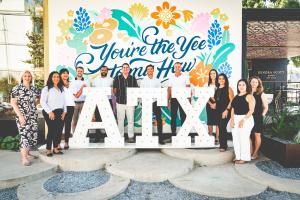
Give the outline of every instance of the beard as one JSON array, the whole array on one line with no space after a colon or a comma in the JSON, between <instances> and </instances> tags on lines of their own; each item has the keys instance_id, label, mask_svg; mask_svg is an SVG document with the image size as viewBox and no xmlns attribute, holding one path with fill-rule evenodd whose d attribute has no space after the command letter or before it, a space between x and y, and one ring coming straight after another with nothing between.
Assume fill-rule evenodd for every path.
<instances>
[{"instance_id":1,"label":"beard","mask_svg":"<svg viewBox=\"0 0 300 200\"><path fill-rule=\"evenodd\" d=\"M102 71L101 76L106 77L107 75L107 73L103 72Z\"/></svg>"}]
</instances>

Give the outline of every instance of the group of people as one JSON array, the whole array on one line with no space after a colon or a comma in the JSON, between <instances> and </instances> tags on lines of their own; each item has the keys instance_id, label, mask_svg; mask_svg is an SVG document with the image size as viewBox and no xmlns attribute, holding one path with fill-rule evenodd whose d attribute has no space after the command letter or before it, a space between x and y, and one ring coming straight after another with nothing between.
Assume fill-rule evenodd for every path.
<instances>
[{"instance_id":1,"label":"group of people","mask_svg":"<svg viewBox=\"0 0 300 200\"><path fill-rule=\"evenodd\" d=\"M154 75L154 65L149 65L146 67L147 75L139 84L136 78L130 75L130 64L124 63L121 69L122 73L114 78L108 77L108 67L102 66L100 72L100 76L91 81L83 79L84 68L79 66L76 69L76 75L75 80L69 81L69 71L63 67L59 72L55 71L50 73L46 85L40 93L36 87L32 85L32 74L28 71L24 72L21 79L21 83L13 88L11 103L16 113L16 120L20 136L20 148L22 164L26 166L31 164L31 159L36 158L30 152L31 148L36 146L38 126L37 123L37 111L36 106L39 101L43 109L42 112L48 127L48 132L46 140L46 155L50 157L54 154L63 154L61 144L62 133L64 128L64 150L69 149L69 139L71 135L75 130L79 116L86 98L83 93L83 87L112 87L112 93L116 98L116 110L118 126L121 135L124 136L124 120L126 115L128 123L127 129L128 137L127 142L134 142L134 106L127 106L127 87L158 88L162 87L161 82ZM227 147L227 124L231 117L231 122L233 141L236 156L235 163L243 163L251 160L256 158L260 144L260 135L262 131L262 118L266 113L268 108L261 81L258 77L252 77L249 81L242 79L237 83L237 94L234 98L233 90L229 86L228 77L224 74L218 75L217 70L210 70L209 77L208 87L213 87L216 93L210 99L206 107L207 113L209 134L212 135L213 131L213 126L216 126L216 143L220 143L220 151L226 151ZM189 78L182 73L181 63L177 62L174 65L174 75L169 78L168 87L168 97L169 101L168 105L171 111L171 126L172 136L176 135L177 127L176 123L177 113L179 111L181 125L185 122L186 114L179 103L176 98L172 98L172 88L182 88L190 86ZM153 110L157 123L157 130L160 144L165 144L166 140L163 140L162 112L155 99L153 101ZM96 107L93 120L100 121L101 117ZM254 148L250 150L250 135L252 132L254 136ZM108 96L109 100L113 109L112 96Z\"/></svg>"},{"instance_id":2,"label":"group of people","mask_svg":"<svg viewBox=\"0 0 300 200\"><path fill-rule=\"evenodd\" d=\"M263 92L263 87L261 79L256 76L250 77L250 80L240 79L237 83L237 93L235 97L233 91L229 84L227 76L223 73L218 75L216 70L212 69L209 74L208 86L214 88L215 90L214 96L210 98L206 106L208 130L209 134L212 135L214 126L216 131L216 138L215 143L220 145L220 151L222 152L226 151L228 147L227 142L227 128L230 119L230 126L232 129L232 136L235 155L234 163L238 164L243 164L253 159L257 159L259 150L261 145L261 135L263 127L263 116L265 116L268 110L268 105L266 96Z\"/></svg>"}]
</instances>

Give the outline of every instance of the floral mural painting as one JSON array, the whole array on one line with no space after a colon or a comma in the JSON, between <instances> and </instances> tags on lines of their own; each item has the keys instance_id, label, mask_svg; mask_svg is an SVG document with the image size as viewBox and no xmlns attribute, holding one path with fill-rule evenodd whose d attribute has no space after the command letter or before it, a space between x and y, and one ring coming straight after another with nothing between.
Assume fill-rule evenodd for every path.
<instances>
[{"instance_id":1,"label":"floral mural painting","mask_svg":"<svg viewBox=\"0 0 300 200\"><path fill-rule=\"evenodd\" d=\"M120 39L124 42L128 42L136 39L142 43L142 33L146 22L158 27L162 27L167 37L172 37L177 27L182 31L190 31L196 35L200 34L202 38L206 38L206 48L197 55L198 62L206 66L210 66L214 69L223 68L228 68L227 63L230 67L230 62L227 57L235 50L235 45L230 40L230 30L228 22L229 18L227 14L222 12L221 8L215 8L209 12L195 13L191 10L182 8L172 4L167 1L162 2L162 3L149 7L139 2L134 3L125 11L120 9L110 8L104 8L97 10L88 10L83 7L79 7L76 11L68 10L66 13L67 18L58 20L58 25L61 34L56 36L56 43L59 45L67 45L68 48L75 48L77 55L87 52L89 45L102 45L112 40L114 36ZM199 64L194 67L197 73L190 73L191 79L195 81L191 83L198 86L202 85L207 79L196 80L194 75L199 74Z\"/></svg>"},{"instance_id":2,"label":"floral mural painting","mask_svg":"<svg viewBox=\"0 0 300 200\"><path fill-rule=\"evenodd\" d=\"M67 18L59 20L58 23L60 34L56 36L56 43L59 45L67 45L68 48L75 48L77 55L86 52L89 45L101 45L111 41L114 36L120 39L124 42L128 42L136 39L142 42L142 34L145 22L150 23L158 27L162 27L167 37L172 37L177 27L182 31L191 31L196 35L200 34L202 38L206 38L206 48L197 55L198 63L190 73L191 83L197 86L202 86L207 79L203 78L199 79L195 78L199 73L203 75L200 65L209 66L214 69L228 69L228 66L231 66L228 57L235 49L235 45L230 40L229 18L227 14L222 12L221 8L215 8L209 12L195 13L191 10L182 8L172 4L167 1L162 2L162 3L149 7L139 2L134 3L125 11L120 9L110 8L104 8L97 10L88 10L83 7L79 7L76 11L68 10L66 14Z\"/></svg>"}]
</instances>

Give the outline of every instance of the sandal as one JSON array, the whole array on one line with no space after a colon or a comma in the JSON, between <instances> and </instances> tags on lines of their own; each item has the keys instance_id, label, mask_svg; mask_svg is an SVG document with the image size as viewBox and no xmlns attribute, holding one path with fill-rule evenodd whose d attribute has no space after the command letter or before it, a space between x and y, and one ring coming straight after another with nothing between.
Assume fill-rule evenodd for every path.
<instances>
[{"instance_id":1,"label":"sandal","mask_svg":"<svg viewBox=\"0 0 300 200\"><path fill-rule=\"evenodd\" d=\"M252 157L251 155L251 160L255 160L259 157L257 155L253 155Z\"/></svg>"},{"instance_id":2,"label":"sandal","mask_svg":"<svg viewBox=\"0 0 300 200\"><path fill-rule=\"evenodd\" d=\"M235 164L246 164L247 162L248 161L238 160L240 161L236 161Z\"/></svg>"},{"instance_id":3,"label":"sandal","mask_svg":"<svg viewBox=\"0 0 300 200\"><path fill-rule=\"evenodd\" d=\"M55 152L53 149L53 154L60 155L65 154L61 151Z\"/></svg>"},{"instance_id":4,"label":"sandal","mask_svg":"<svg viewBox=\"0 0 300 200\"><path fill-rule=\"evenodd\" d=\"M50 152L47 152L46 155L48 157L52 157L54 155Z\"/></svg>"},{"instance_id":5,"label":"sandal","mask_svg":"<svg viewBox=\"0 0 300 200\"><path fill-rule=\"evenodd\" d=\"M26 159L22 159L22 164L25 166L30 166L31 164L31 162L30 161Z\"/></svg>"},{"instance_id":6,"label":"sandal","mask_svg":"<svg viewBox=\"0 0 300 200\"><path fill-rule=\"evenodd\" d=\"M219 151L221 152L225 152L227 150L223 148L220 148Z\"/></svg>"}]
</instances>

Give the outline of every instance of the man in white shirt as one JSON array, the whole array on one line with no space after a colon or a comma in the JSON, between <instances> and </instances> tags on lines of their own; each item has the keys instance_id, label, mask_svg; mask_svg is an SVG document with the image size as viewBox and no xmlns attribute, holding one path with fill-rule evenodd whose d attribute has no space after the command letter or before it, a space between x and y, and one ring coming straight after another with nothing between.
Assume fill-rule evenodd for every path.
<instances>
[{"instance_id":1,"label":"man in white shirt","mask_svg":"<svg viewBox=\"0 0 300 200\"><path fill-rule=\"evenodd\" d=\"M182 88L190 86L189 77L185 75L182 74L181 69L182 69L181 64L180 62L176 62L174 65L174 68L175 74L169 78L168 91L168 98L170 102L171 106L171 124L172 136L176 136L176 130L177 126L176 125L176 121L178 109L179 109L181 122L181 126L183 124L186 118L186 115L183 110L176 98L171 98L171 92L172 92L171 88L180 87Z\"/></svg>"},{"instance_id":2,"label":"man in white shirt","mask_svg":"<svg viewBox=\"0 0 300 200\"><path fill-rule=\"evenodd\" d=\"M96 78L95 79L92 83L92 87L109 87L112 89L113 84L113 80L111 77L107 76L108 72L108 67L106 66L102 66L100 72L100 76ZM95 120L99 122L100 120L101 122L101 117L99 112L98 107L96 107L95 116ZM96 131L95 142L97 142L100 140L100 136L101 132L98 130ZM112 95L108 96L109 101L112 109L113 109L112 102Z\"/></svg>"},{"instance_id":3,"label":"man in white shirt","mask_svg":"<svg viewBox=\"0 0 300 200\"><path fill-rule=\"evenodd\" d=\"M141 88L161 88L161 84L160 80L153 76L154 72L154 67L153 65L149 65L146 67L147 75L141 82ZM157 100L155 99L154 98L152 108L153 106L153 111L155 115L157 123L157 130L159 138L159 142L160 144L164 144L162 136L162 113L161 108L157 106Z\"/></svg>"},{"instance_id":4,"label":"man in white shirt","mask_svg":"<svg viewBox=\"0 0 300 200\"><path fill-rule=\"evenodd\" d=\"M72 122L72 129L73 135L78 121L79 115L81 111L86 97L82 94L83 90L83 88L89 86L89 82L83 78L84 70L84 68L80 66L76 67L76 75L75 80L71 82L71 89L73 93L74 97L75 105L73 117Z\"/></svg>"},{"instance_id":5,"label":"man in white shirt","mask_svg":"<svg viewBox=\"0 0 300 200\"><path fill-rule=\"evenodd\" d=\"M102 66L100 72L100 76L96 78L95 79L92 83L92 87L108 87L112 88L113 84L113 78L112 78L108 76L107 77L108 71L108 67L106 66ZM112 96L110 96L112 95L108 96L109 101L112 107Z\"/></svg>"}]
</instances>

